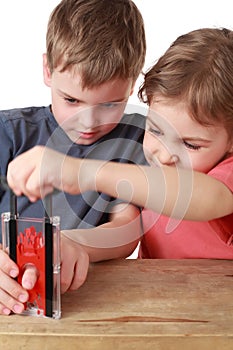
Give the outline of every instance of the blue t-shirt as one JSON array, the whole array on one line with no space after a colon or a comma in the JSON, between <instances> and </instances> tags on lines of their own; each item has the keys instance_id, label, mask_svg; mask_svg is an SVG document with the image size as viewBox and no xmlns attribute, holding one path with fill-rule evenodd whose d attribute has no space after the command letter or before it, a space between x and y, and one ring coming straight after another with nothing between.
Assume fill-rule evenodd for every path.
<instances>
[{"instance_id":1,"label":"blue t-shirt","mask_svg":"<svg viewBox=\"0 0 233 350\"><path fill-rule=\"evenodd\" d=\"M128 163L146 164L143 152L142 145L145 123L145 116L138 114L125 114L122 118L121 122L109 133L91 145L78 145L72 142L63 130L57 123L49 107L33 107L0 111L0 175L6 175L9 162L20 154L37 145L44 145L74 157L107 160ZM53 215L58 215L61 219L61 229L89 228L97 226L109 221L109 213L112 206L118 204L117 200L103 193L88 191L83 194L73 196L63 192L56 193L53 197ZM35 203L30 203L26 197L18 197L17 202L17 211L21 217L40 218L44 216L44 208L42 200ZM9 191L5 191L1 187L0 192L0 213L6 212L10 211Z\"/></svg>"}]
</instances>

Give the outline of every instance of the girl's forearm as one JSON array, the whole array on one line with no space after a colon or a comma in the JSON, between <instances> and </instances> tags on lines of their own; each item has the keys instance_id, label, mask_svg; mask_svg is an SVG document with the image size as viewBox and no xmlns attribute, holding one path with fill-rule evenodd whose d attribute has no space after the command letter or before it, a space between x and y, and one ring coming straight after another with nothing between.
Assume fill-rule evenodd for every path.
<instances>
[{"instance_id":1,"label":"girl's forearm","mask_svg":"<svg viewBox=\"0 0 233 350\"><path fill-rule=\"evenodd\" d=\"M77 194L90 190L102 192L146 208L154 210L155 212L181 219L205 221L231 214L233 210L233 195L230 189L224 184L208 175L201 173L169 166L153 167L102 161L98 160L90 160L73 158L41 146L37 146L12 160L8 167L8 183L17 195L25 194L32 202L56 188L71 194Z\"/></svg>"},{"instance_id":2,"label":"girl's forearm","mask_svg":"<svg viewBox=\"0 0 233 350\"><path fill-rule=\"evenodd\" d=\"M129 164L122 164L110 162L101 162L92 167L92 177L90 189L100 191L133 203L137 205L151 209L158 213L180 219L206 221L227 215L233 212L233 196L230 190L221 182L205 174L185 169L180 169L168 166L158 167L141 166ZM221 201L216 201L216 198L221 198ZM96 174L93 173L97 170Z\"/></svg>"},{"instance_id":3,"label":"girl's forearm","mask_svg":"<svg viewBox=\"0 0 233 350\"><path fill-rule=\"evenodd\" d=\"M105 192L111 195L133 203L137 205L151 209L158 213L162 213L166 215L171 215L176 203L178 191L179 183L178 177L176 169L172 169L168 167L164 169L160 168L154 168L147 166L142 166L127 164L123 164L111 163L109 162L104 164L99 170L96 177L96 187L98 191Z\"/></svg>"}]
</instances>

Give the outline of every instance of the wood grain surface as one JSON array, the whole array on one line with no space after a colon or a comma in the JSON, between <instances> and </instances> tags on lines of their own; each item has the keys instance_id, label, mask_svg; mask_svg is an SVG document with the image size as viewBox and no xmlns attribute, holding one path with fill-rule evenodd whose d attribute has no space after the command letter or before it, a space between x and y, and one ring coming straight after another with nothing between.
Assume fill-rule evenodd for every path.
<instances>
[{"instance_id":1,"label":"wood grain surface","mask_svg":"<svg viewBox=\"0 0 233 350\"><path fill-rule=\"evenodd\" d=\"M91 265L86 283L78 290L74 292L69 292L62 296L62 318L58 320L17 315L5 316L0 316L0 349L29 350L49 350L54 349L61 350L106 350L117 349L130 350L137 349L174 350L178 349L197 350L233 350L233 261L221 260L134 260L128 259L104 262Z\"/></svg>"}]
</instances>

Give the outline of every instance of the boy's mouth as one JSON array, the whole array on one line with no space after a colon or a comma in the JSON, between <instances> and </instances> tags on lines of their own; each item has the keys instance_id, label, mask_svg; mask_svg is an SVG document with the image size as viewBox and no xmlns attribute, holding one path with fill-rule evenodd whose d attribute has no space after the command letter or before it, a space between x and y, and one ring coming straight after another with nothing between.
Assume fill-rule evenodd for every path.
<instances>
[{"instance_id":1,"label":"boy's mouth","mask_svg":"<svg viewBox=\"0 0 233 350\"><path fill-rule=\"evenodd\" d=\"M97 133L95 132L79 132L79 136L84 139L91 139L96 136Z\"/></svg>"}]
</instances>

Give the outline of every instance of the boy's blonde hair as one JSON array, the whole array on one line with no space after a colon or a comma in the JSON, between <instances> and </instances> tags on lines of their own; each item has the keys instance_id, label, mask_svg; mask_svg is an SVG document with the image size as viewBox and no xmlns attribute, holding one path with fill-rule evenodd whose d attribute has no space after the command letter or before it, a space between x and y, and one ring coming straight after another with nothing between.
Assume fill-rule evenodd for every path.
<instances>
[{"instance_id":1,"label":"boy's blonde hair","mask_svg":"<svg viewBox=\"0 0 233 350\"><path fill-rule=\"evenodd\" d=\"M225 127L231 140L233 137L233 31L223 28L202 28L178 37L164 54L150 70L145 75L144 82L139 91L139 98L145 102L150 104L157 95L161 95L166 98L178 101L183 101L186 105L191 117L201 124L206 125L214 125L219 124Z\"/></svg>"},{"instance_id":2,"label":"boy's blonde hair","mask_svg":"<svg viewBox=\"0 0 233 350\"><path fill-rule=\"evenodd\" d=\"M62 72L66 70L78 71L82 78L82 88L92 88L112 79L119 78L124 80L131 79L135 82L143 67L145 58L146 47L144 25L142 17L136 5L130 0L62 0L52 12L48 24L46 40L48 64L51 74L56 67Z\"/></svg>"}]
</instances>

